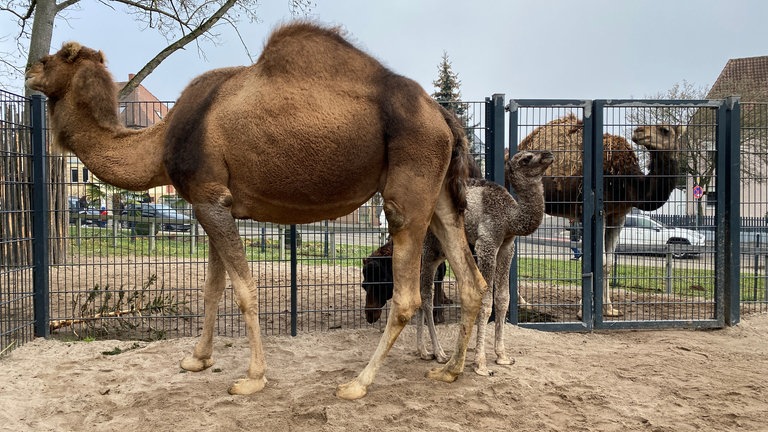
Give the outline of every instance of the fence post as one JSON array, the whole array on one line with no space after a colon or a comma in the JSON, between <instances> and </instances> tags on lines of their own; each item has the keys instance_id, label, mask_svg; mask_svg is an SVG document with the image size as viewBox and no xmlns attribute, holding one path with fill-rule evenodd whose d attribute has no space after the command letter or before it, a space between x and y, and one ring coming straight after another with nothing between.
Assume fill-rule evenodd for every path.
<instances>
[{"instance_id":1,"label":"fence post","mask_svg":"<svg viewBox=\"0 0 768 432\"><path fill-rule=\"evenodd\" d=\"M33 182L32 194L33 212L33 237L32 241L33 255L33 295L35 327L34 333L36 337L46 337L50 336L49 319L50 315L49 306L49 217L46 150L45 102L42 95L32 95L31 100L30 118L31 123Z\"/></svg>"},{"instance_id":2,"label":"fence post","mask_svg":"<svg viewBox=\"0 0 768 432\"><path fill-rule=\"evenodd\" d=\"M486 126L485 133L486 137L485 156L486 163L485 174L486 179L493 181L504 186L505 181L504 172L504 152L505 148L504 141L504 94L493 94L491 98L486 98Z\"/></svg>"},{"instance_id":3,"label":"fence post","mask_svg":"<svg viewBox=\"0 0 768 432\"><path fill-rule=\"evenodd\" d=\"M290 294L291 298L291 303L290 307L291 313L291 336L296 336L297 334L298 286L297 279L297 230L296 225L290 225L290 249L291 253L290 264L291 273L290 277L291 283L291 290Z\"/></svg>"},{"instance_id":4,"label":"fence post","mask_svg":"<svg viewBox=\"0 0 768 432\"><path fill-rule=\"evenodd\" d=\"M740 210L740 111L739 97L727 97L724 102L724 142L717 147L718 157L717 174L725 177L725 194L718 193L718 207L723 204L723 212L718 211L718 226L722 226L722 231L725 248L722 259L723 265L718 267L725 270L720 280L723 284L724 290L723 297L724 319L725 324L732 326L738 324L740 320ZM718 131L718 139L722 136ZM718 128L721 126L718 120Z\"/></svg>"}]
</instances>

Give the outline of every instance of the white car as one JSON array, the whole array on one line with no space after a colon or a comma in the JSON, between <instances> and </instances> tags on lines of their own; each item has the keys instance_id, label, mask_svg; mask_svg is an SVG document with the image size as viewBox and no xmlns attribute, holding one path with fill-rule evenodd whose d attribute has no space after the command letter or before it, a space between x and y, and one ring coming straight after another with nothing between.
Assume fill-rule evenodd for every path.
<instances>
[{"instance_id":1,"label":"white car","mask_svg":"<svg viewBox=\"0 0 768 432\"><path fill-rule=\"evenodd\" d=\"M638 214L628 214L624 226L620 232L619 241L616 249L616 253L663 254L672 253L673 258L683 258L697 255L703 251L705 246L705 236L701 233L689 229L668 227L646 216Z\"/></svg>"}]
</instances>

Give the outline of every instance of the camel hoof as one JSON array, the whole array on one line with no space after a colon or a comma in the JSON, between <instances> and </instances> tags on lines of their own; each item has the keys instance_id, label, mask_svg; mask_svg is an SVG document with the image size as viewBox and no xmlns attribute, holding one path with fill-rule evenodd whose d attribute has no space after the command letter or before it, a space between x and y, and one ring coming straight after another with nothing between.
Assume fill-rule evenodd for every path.
<instances>
[{"instance_id":1,"label":"camel hoof","mask_svg":"<svg viewBox=\"0 0 768 432\"><path fill-rule=\"evenodd\" d=\"M440 368L435 368L431 370L426 373L426 377L433 380L451 383L455 381L458 378L459 374L453 373L448 371L446 367Z\"/></svg>"},{"instance_id":2,"label":"camel hoof","mask_svg":"<svg viewBox=\"0 0 768 432\"><path fill-rule=\"evenodd\" d=\"M623 316L623 313L617 309L612 308L614 307L610 307L608 308L607 308L604 314L604 316L611 317L618 317Z\"/></svg>"},{"instance_id":3,"label":"camel hoof","mask_svg":"<svg viewBox=\"0 0 768 432\"><path fill-rule=\"evenodd\" d=\"M486 367L488 366L483 365L481 366L477 365L474 367L474 371L477 375L484 376L493 376L493 372Z\"/></svg>"},{"instance_id":4,"label":"camel hoof","mask_svg":"<svg viewBox=\"0 0 768 432\"><path fill-rule=\"evenodd\" d=\"M495 360L496 364L501 365L511 365L515 364L515 359L504 356L500 356Z\"/></svg>"},{"instance_id":5,"label":"camel hoof","mask_svg":"<svg viewBox=\"0 0 768 432\"><path fill-rule=\"evenodd\" d=\"M427 361L430 361L436 358L435 357L433 354L427 353L423 353L419 355L420 359Z\"/></svg>"},{"instance_id":6,"label":"camel hoof","mask_svg":"<svg viewBox=\"0 0 768 432\"><path fill-rule=\"evenodd\" d=\"M185 370L193 372L198 372L206 369L213 366L214 362L212 359L199 359L190 356L183 359L180 363L180 367Z\"/></svg>"},{"instance_id":7,"label":"camel hoof","mask_svg":"<svg viewBox=\"0 0 768 432\"><path fill-rule=\"evenodd\" d=\"M262 390L265 386L267 382L266 378L264 377L258 379L245 378L237 381L229 388L228 393L232 395L248 395L253 394Z\"/></svg>"},{"instance_id":8,"label":"camel hoof","mask_svg":"<svg viewBox=\"0 0 768 432\"><path fill-rule=\"evenodd\" d=\"M367 387L362 385L356 379L345 384L338 385L336 392L336 396L342 399L349 400L354 400L359 399L363 397L367 394Z\"/></svg>"},{"instance_id":9,"label":"camel hoof","mask_svg":"<svg viewBox=\"0 0 768 432\"><path fill-rule=\"evenodd\" d=\"M434 356L437 363L444 364L445 364L449 361L449 357L447 355L443 354L441 355L436 355Z\"/></svg>"}]
</instances>

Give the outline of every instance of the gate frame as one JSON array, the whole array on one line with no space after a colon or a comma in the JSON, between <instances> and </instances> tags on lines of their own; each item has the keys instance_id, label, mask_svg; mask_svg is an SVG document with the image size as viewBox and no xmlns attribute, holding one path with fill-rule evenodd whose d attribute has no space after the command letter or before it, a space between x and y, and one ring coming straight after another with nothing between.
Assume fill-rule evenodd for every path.
<instances>
[{"instance_id":1,"label":"gate frame","mask_svg":"<svg viewBox=\"0 0 768 432\"><path fill-rule=\"evenodd\" d=\"M605 100L511 99L506 107L509 114L509 145L511 154L517 152L519 117L519 108L583 108L584 142L583 168L584 184L583 244L590 246L583 249L582 270L582 320L571 322L539 323L519 322L517 294L518 290L517 255L510 269L510 305L508 322L522 327L554 331L589 331L597 329L721 328L739 322L739 168L739 98L728 98L724 100ZM636 106L686 106L716 109L716 171L721 193L717 193L716 222L716 243L723 246L715 248L715 271L714 318L705 320L617 321L605 321L602 313L603 271L603 253L592 253L603 250L603 236L595 234L603 232L603 173L603 114L606 107L631 107Z\"/></svg>"}]
</instances>

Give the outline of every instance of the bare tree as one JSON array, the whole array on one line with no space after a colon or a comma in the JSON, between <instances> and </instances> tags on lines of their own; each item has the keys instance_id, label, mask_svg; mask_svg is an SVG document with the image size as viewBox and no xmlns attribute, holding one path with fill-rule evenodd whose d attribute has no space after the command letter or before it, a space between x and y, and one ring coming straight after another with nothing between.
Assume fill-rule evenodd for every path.
<instances>
[{"instance_id":1,"label":"bare tree","mask_svg":"<svg viewBox=\"0 0 768 432\"><path fill-rule=\"evenodd\" d=\"M243 19L253 22L259 19L255 12L258 0L101 0L101 4L111 8L124 8L140 22L160 33L167 40L168 45L155 54L120 91L120 96L128 94L133 90L158 66L173 53L194 42L202 54L203 50L199 44L201 38L213 43L217 42L217 34L211 32L217 23L227 23L237 32L237 24ZM2 64L5 76L22 74L28 66L50 52L54 25L57 19L66 19L66 11L80 6L80 0L9 0L0 7L0 12L12 15L18 25L14 35L0 35L5 38L16 37L18 53L3 53ZM290 10L295 14L307 13L315 4L310 0L287 0ZM24 57L27 63L22 66L16 62ZM243 41L244 50L248 53L248 48Z\"/></svg>"},{"instance_id":2,"label":"bare tree","mask_svg":"<svg viewBox=\"0 0 768 432\"><path fill-rule=\"evenodd\" d=\"M229 24L237 33L237 24L242 20L253 22L259 19L255 12L258 0L99 0L101 6L126 9L139 22L161 34L169 44L157 52L124 86L119 93L121 97L131 92L170 55L193 42L202 56L204 51L199 41L203 39L216 44L218 35L213 32L217 24ZM12 16L18 25L12 34L0 34L0 38L16 38L16 53L0 53L0 78L22 77L27 67L50 52L54 26L56 20L67 20L68 12L82 6L80 0L7 0L0 5L0 13ZM51 187L50 208L60 210L53 214L51 225L51 235L60 241L51 244L50 258L53 263L65 262L66 258L64 239L68 237L67 196L65 184L66 162L63 157L52 157L49 164L49 176ZM293 14L307 14L314 5L313 0L285 0ZM246 52L250 56L248 48L240 37ZM21 196L27 192L20 191ZM25 89L28 97L29 90Z\"/></svg>"}]
</instances>

